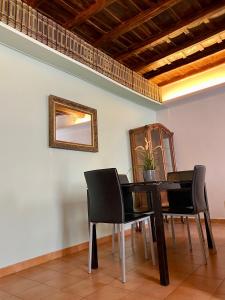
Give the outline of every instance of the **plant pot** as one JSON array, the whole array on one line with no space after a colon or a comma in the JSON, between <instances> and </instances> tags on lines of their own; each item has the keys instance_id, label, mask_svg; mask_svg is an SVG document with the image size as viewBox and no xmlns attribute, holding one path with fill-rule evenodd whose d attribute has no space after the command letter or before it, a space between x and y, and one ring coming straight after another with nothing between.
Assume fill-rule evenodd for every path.
<instances>
[{"instance_id":1,"label":"plant pot","mask_svg":"<svg viewBox=\"0 0 225 300\"><path fill-rule=\"evenodd\" d=\"M145 170L144 169L143 174L144 181L156 181L156 171L154 170Z\"/></svg>"}]
</instances>

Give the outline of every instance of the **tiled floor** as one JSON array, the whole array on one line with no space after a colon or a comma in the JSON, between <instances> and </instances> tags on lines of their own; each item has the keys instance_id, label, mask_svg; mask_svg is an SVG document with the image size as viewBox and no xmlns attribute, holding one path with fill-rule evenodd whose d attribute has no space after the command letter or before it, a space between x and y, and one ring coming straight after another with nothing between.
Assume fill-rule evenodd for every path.
<instances>
[{"instance_id":1,"label":"tiled floor","mask_svg":"<svg viewBox=\"0 0 225 300\"><path fill-rule=\"evenodd\" d=\"M136 233L136 244L135 253L133 253L130 244L130 238L127 239L126 246L127 284L122 284L119 279L120 275L119 260L117 254L113 257L111 253L111 243L105 244L99 247L99 269L90 275L87 274L87 251L83 251L78 254L65 257L18 273L4 278L0 279L0 300L14 300L18 299L31 300L36 300L40 299L47 300L119 300L176 299L195 299L199 300L216 299L225 299L225 225L220 224L212 225L218 251L217 255L208 254L208 262L207 266L203 265L197 234L194 224L191 224L193 247L193 251L191 254L188 249L186 229L184 224L176 224L176 248L173 247L168 226L166 223L167 244L170 275L170 285L166 287L159 285L159 276L157 267L152 267L151 261L144 260L144 255L142 239L140 233Z\"/></svg>"}]
</instances>

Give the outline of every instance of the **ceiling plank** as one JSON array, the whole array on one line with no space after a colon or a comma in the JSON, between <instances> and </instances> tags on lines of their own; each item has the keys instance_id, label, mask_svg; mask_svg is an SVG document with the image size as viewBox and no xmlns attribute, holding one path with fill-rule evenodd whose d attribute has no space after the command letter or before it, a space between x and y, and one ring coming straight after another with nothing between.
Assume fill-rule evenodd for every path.
<instances>
[{"instance_id":1,"label":"ceiling plank","mask_svg":"<svg viewBox=\"0 0 225 300\"><path fill-rule=\"evenodd\" d=\"M144 74L145 79L149 79L159 75L176 69L182 66L183 66L194 63L195 62L205 57L211 56L217 52L224 50L225 46L225 40L220 43L215 44L204 49L203 51L197 52L185 58L177 60L169 65L165 65L161 67L156 70L152 70Z\"/></svg>"},{"instance_id":2,"label":"ceiling plank","mask_svg":"<svg viewBox=\"0 0 225 300\"><path fill-rule=\"evenodd\" d=\"M181 69L181 74L179 74L173 75L173 71L169 72L171 73L166 73L170 75L165 77L167 78L164 80L160 80L160 75L151 79L151 81L156 83L157 85L162 86L169 84L174 82L188 77L207 70L225 63L225 50L215 54L215 55L219 54L215 61L209 62L208 61L205 63L204 59L202 59L202 66L197 69L193 70L193 69L187 72L184 72L182 67L177 70ZM207 56L206 59L206 60L208 60Z\"/></svg>"},{"instance_id":3,"label":"ceiling plank","mask_svg":"<svg viewBox=\"0 0 225 300\"><path fill-rule=\"evenodd\" d=\"M77 11L74 7L64 0L55 0L56 2L69 12L75 15L76 13L77 15Z\"/></svg>"},{"instance_id":4,"label":"ceiling plank","mask_svg":"<svg viewBox=\"0 0 225 300\"><path fill-rule=\"evenodd\" d=\"M146 62L145 60L145 64L134 69L136 72L143 74L147 72L152 63L159 61L159 60L169 58L169 56L178 54L180 51L184 51L191 47L196 46L198 46L200 42L201 43L210 38L216 38L217 35L222 33L223 35L225 32L224 25L219 27L218 27L213 30L208 31L203 34L200 36L194 39L190 39L190 40L184 43L180 46L174 47L170 50L165 53L161 53L161 54L154 57L148 61Z\"/></svg>"},{"instance_id":5,"label":"ceiling plank","mask_svg":"<svg viewBox=\"0 0 225 300\"><path fill-rule=\"evenodd\" d=\"M133 55L139 54L140 53L144 51L150 47L159 43L165 39L169 35L173 33L174 34L178 34L186 29L186 27L191 26L192 26L197 23L206 18L209 18L223 9L225 10L225 0L220 0L217 4L213 3L202 10L202 12L179 22L174 26L158 34L156 34L147 40L143 41L143 42L138 44L131 47L125 52L119 55L114 57L116 59L121 61L126 59Z\"/></svg>"},{"instance_id":6,"label":"ceiling plank","mask_svg":"<svg viewBox=\"0 0 225 300\"><path fill-rule=\"evenodd\" d=\"M100 11L114 2L116 0L97 0L86 9L82 11L73 18L64 24L63 26L69 29L73 29L74 26L82 24L84 22L92 16L96 14Z\"/></svg>"},{"instance_id":7,"label":"ceiling plank","mask_svg":"<svg viewBox=\"0 0 225 300\"><path fill-rule=\"evenodd\" d=\"M162 0L162 1L150 8L140 13L134 17L129 19L126 21L117 26L112 30L111 31L104 34L100 39L95 42L94 46L99 47L100 47L106 42L117 38L121 35L132 30L133 29L144 23L150 19L161 13L163 11L167 9L172 5L176 3L181 0Z\"/></svg>"},{"instance_id":8,"label":"ceiling plank","mask_svg":"<svg viewBox=\"0 0 225 300\"><path fill-rule=\"evenodd\" d=\"M34 8L36 8L40 6L45 0L32 0L30 5Z\"/></svg>"}]
</instances>

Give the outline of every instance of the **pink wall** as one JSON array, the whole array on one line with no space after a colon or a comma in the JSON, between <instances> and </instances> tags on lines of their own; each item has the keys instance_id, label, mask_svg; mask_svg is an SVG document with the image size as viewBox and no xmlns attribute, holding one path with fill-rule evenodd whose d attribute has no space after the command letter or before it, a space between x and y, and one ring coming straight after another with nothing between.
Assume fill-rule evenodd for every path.
<instances>
[{"instance_id":1,"label":"pink wall","mask_svg":"<svg viewBox=\"0 0 225 300\"><path fill-rule=\"evenodd\" d=\"M177 166L177 170L191 169L196 164L202 164L206 165L206 178L211 216L214 218L225 218L225 85L220 85L194 94L181 97L175 101L169 101L164 108L157 113L157 120L174 132L175 151Z\"/></svg>"}]
</instances>

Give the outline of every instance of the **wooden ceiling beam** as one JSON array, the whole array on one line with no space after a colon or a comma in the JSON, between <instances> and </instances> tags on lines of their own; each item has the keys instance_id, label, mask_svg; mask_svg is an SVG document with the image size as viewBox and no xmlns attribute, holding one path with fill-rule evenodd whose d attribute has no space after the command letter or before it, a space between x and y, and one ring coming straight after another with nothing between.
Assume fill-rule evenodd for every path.
<instances>
[{"instance_id":1,"label":"wooden ceiling beam","mask_svg":"<svg viewBox=\"0 0 225 300\"><path fill-rule=\"evenodd\" d=\"M69 12L73 14L77 14L77 11L74 7L64 0L55 0L56 2Z\"/></svg>"},{"instance_id":2,"label":"wooden ceiling beam","mask_svg":"<svg viewBox=\"0 0 225 300\"><path fill-rule=\"evenodd\" d=\"M172 72L174 71L171 71L171 75L169 72L168 74L170 75L166 77L167 79L159 81L160 75L150 80L154 82L159 86L163 86L174 82L188 77L207 70L225 63L225 50L220 52L221 54L217 60L209 63L203 63L202 66L197 68L198 69L187 71L189 72L184 72L182 69L182 67L180 68L181 74L179 74L173 75Z\"/></svg>"},{"instance_id":3,"label":"wooden ceiling beam","mask_svg":"<svg viewBox=\"0 0 225 300\"><path fill-rule=\"evenodd\" d=\"M209 18L215 14L221 11L221 9L225 9L225 0L221 0L221 1L217 3L218 4L213 3L205 8L204 8L200 14L197 14L179 22L174 26L157 34L156 34L147 40L146 40L131 47L125 52L119 55L114 57L116 59L120 61L125 60L131 56L136 55L157 44L163 41L168 35L173 34L178 34L183 31L188 27L192 26L196 23L206 18Z\"/></svg>"},{"instance_id":4,"label":"wooden ceiling beam","mask_svg":"<svg viewBox=\"0 0 225 300\"><path fill-rule=\"evenodd\" d=\"M96 14L100 11L114 2L116 0L97 0L86 9L82 11L73 18L64 24L63 26L69 29L73 29L76 25L80 25L92 16Z\"/></svg>"},{"instance_id":5,"label":"wooden ceiling beam","mask_svg":"<svg viewBox=\"0 0 225 300\"><path fill-rule=\"evenodd\" d=\"M30 5L34 8L36 8L40 6L45 0L32 0L30 3Z\"/></svg>"},{"instance_id":6,"label":"wooden ceiling beam","mask_svg":"<svg viewBox=\"0 0 225 300\"><path fill-rule=\"evenodd\" d=\"M154 57L146 62L142 65L135 68L134 71L143 74L147 72L152 63L154 63L162 59L164 59L168 58L172 55L175 55L182 51L184 51L191 47L196 46L210 38L215 38L216 40L216 36L222 33L225 33L224 26L223 24L222 26L218 27L213 30L211 30L194 39L191 39L184 43L180 46L174 47L170 50L165 53L161 53L161 54Z\"/></svg>"},{"instance_id":7,"label":"wooden ceiling beam","mask_svg":"<svg viewBox=\"0 0 225 300\"><path fill-rule=\"evenodd\" d=\"M140 13L117 26L112 30L103 35L102 37L95 42L94 46L99 47L101 47L104 43L117 38L121 35L127 32L128 32L144 23L150 19L161 13L163 11L167 9L172 5L178 2L180 0L163 0L156 4L152 7Z\"/></svg>"},{"instance_id":8,"label":"wooden ceiling beam","mask_svg":"<svg viewBox=\"0 0 225 300\"><path fill-rule=\"evenodd\" d=\"M224 40L220 43L218 43L208 47L203 51L197 52L191 55L184 59L181 59L177 60L169 65L165 65L161 67L156 70L153 70L144 74L145 79L149 79L159 75L176 69L182 66L183 66L194 63L195 62L206 57L208 57L220 51L223 51L225 48L225 40Z\"/></svg>"}]
</instances>

